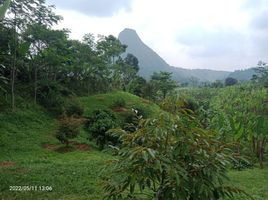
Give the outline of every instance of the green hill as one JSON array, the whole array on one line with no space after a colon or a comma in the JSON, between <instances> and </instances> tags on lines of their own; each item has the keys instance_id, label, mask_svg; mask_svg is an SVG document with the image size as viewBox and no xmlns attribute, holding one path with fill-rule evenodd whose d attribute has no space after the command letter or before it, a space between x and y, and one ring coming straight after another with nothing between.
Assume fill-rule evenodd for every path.
<instances>
[{"instance_id":1,"label":"green hill","mask_svg":"<svg viewBox=\"0 0 268 200\"><path fill-rule=\"evenodd\" d=\"M147 117L151 117L157 114L161 111L159 107L155 104L147 100L134 95L126 92L118 91L117 92L113 92L104 94L100 94L92 96L85 97L81 97L80 100L83 105L85 108L85 116L87 116L91 114L93 110L100 109L108 109L113 111L118 115L125 112L129 111L133 108L137 108L142 109ZM113 110L112 106L115 101L120 99L122 99L126 102L126 106L121 110Z\"/></svg>"},{"instance_id":2,"label":"green hill","mask_svg":"<svg viewBox=\"0 0 268 200\"><path fill-rule=\"evenodd\" d=\"M0 195L1 199L18 199L22 200L49 199L62 199L66 200L73 199L86 199L97 200L102 199L104 194L101 190L99 176L104 163L113 157L108 152L96 150L94 142L88 141L86 132L82 131L79 136L74 141L74 145L86 146L87 148L76 149L69 151L59 151L63 145L58 142L54 135L57 129L57 120L42 108L31 104L24 103L16 112L0 112ZM158 106L148 101L131 94L123 92L113 92L111 93L79 98L85 107L85 115L89 115L94 109L110 109L115 99L122 98L126 100L126 111L134 106L139 106L143 108L148 116L154 115L160 111ZM30 191L11 191L22 189L21 187L9 187L11 186L51 186L53 191L40 191L39 187L35 192L33 187ZM124 112L116 112L116 114L121 114Z\"/></svg>"},{"instance_id":3,"label":"green hill","mask_svg":"<svg viewBox=\"0 0 268 200\"><path fill-rule=\"evenodd\" d=\"M75 139L74 145L82 144L89 148L76 149L69 151L58 151L62 145L55 139L54 135L57 129L57 120L42 108L25 102L16 112L0 112L0 195L1 199L14 200L12 199L27 200L46 199L69 200L84 200L88 199L93 200L98 200L103 199L104 195L100 185L100 180L99 176L102 172L102 168L108 160L113 157L108 151L100 151L95 148L93 143L87 140L87 135L83 130L80 134L79 138ZM145 113L149 116L155 115L161 111L157 105L125 92L114 92L106 94L101 94L79 98L85 107L85 116L89 115L95 109L109 109L114 110L110 107L116 99L123 98L126 102L125 111L135 106L143 107ZM249 193L253 193L256 199L264 199L267 195L267 191L259 184L265 185L267 177L267 169L261 171L256 169L239 172L235 171L230 173L232 182L234 179L234 184L245 189L252 185ZM30 191L18 191L24 190L23 186L35 186L30 188ZM53 191L46 191L44 186L50 186L46 188ZM122 112L115 111L119 116ZM250 172L252 176L247 176Z\"/></svg>"}]
</instances>

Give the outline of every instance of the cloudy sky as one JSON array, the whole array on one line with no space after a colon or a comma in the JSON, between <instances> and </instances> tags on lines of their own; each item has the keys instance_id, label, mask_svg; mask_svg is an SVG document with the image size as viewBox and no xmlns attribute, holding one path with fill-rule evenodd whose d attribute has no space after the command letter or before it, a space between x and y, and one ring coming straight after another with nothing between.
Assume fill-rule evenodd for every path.
<instances>
[{"instance_id":1,"label":"cloudy sky","mask_svg":"<svg viewBox=\"0 0 268 200\"><path fill-rule=\"evenodd\" d=\"M189 68L204 68L222 70L230 70L247 68L256 65L259 60L268 61L268 0L70 0L66 1L62 0L47 0L48 4L53 4L57 7L56 12L65 18L59 25L60 28L67 28L72 31L71 37L80 40L85 33L90 33L107 35L111 34L116 36L125 28L130 28L135 29L143 41L153 49L171 65Z\"/></svg>"}]
</instances>

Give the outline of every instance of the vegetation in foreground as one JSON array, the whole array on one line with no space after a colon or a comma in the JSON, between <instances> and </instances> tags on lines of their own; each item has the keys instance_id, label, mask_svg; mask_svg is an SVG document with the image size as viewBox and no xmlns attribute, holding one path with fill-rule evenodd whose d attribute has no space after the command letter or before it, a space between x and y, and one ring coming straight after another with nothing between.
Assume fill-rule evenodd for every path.
<instances>
[{"instance_id":1,"label":"vegetation in foreground","mask_svg":"<svg viewBox=\"0 0 268 200\"><path fill-rule=\"evenodd\" d=\"M6 0L4 7L0 7L0 38L1 42L0 51L0 138L1 152L0 163L1 197L7 199L84 199L101 199L105 196L110 199L117 199L123 197L134 199L206 199L235 198L250 198L249 189L239 190L227 178L229 168L242 170L252 167L258 162L263 169L262 173L266 174L267 130L267 96L268 64L260 62L255 75L250 83L237 86L238 82L232 78L206 85L199 90L188 90L177 95L174 90L179 85L172 80L172 74L167 72L155 72L148 81L138 75L139 68L137 58L131 54L121 57L127 48L114 36L100 36L96 42L92 34L86 34L82 41L69 39L67 30L55 30L51 28L62 19L53 12L53 7L47 6L43 0ZM257 190L251 195L257 198L267 197L264 191ZM158 103L157 105L149 101L124 92L109 92L123 90ZM113 163L105 171L101 171L108 160ZM233 193L240 193L247 196L237 197ZM14 191L19 189L39 191ZM230 172L234 178L238 173ZM214 90L208 87L219 88Z\"/></svg>"},{"instance_id":2,"label":"vegetation in foreground","mask_svg":"<svg viewBox=\"0 0 268 200\"><path fill-rule=\"evenodd\" d=\"M0 187L0 196L5 199L97 199L102 199L105 194L101 186L101 169L106 166L107 161L114 158L110 151L99 151L94 142L87 141L88 133L82 131L78 137L72 140L79 144L88 145L81 149L73 143L70 144L71 148L62 148L63 146L54 136L57 130L58 123L53 117L40 107L35 107L31 104L25 105L15 113L5 112L1 113L0 127L1 135L1 146L3 149L0 154L0 164L0 182L2 183ZM229 171L230 184L245 190L256 199L265 199L268 195L266 188L267 182L267 166L264 170L256 169L250 169L239 171ZM21 192L9 191L9 186L17 186L29 185L52 186L53 190L48 192L42 191ZM90 97L85 97L84 100L88 98L90 103L100 96L102 97L103 106L109 107L112 103L111 98L117 95L117 93L112 93L105 95L98 95ZM233 199L244 199L247 197L243 196L241 197L236 197ZM120 93L130 97L133 96L126 93ZM143 100L136 97L132 101ZM17 142L13 141L15 137Z\"/></svg>"}]
</instances>

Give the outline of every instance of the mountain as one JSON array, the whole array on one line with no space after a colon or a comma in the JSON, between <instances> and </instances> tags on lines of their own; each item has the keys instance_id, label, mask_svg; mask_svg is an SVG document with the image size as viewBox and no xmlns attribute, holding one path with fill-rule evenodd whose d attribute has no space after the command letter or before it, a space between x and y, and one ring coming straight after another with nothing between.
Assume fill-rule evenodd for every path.
<instances>
[{"instance_id":1,"label":"mountain","mask_svg":"<svg viewBox=\"0 0 268 200\"><path fill-rule=\"evenodd\" d=\"M221 80L227 78L233 72L202 69L188 69L177 67L171 66L153 50L149 47L141 40L136 31L132 29L126 28L119 34L118 38L122 44L128 45L125 54L130 53L137 57L139 61L140 70L139 73L142 76L148 80L153 73L154 72L165 71L172 72L174 80L181 82L188 82L193 79L195 79L203 82L207 81L212 82L217 80ZM239 77L240 77L238 72L233 75Z\"/></svg>"},{"instance_id":2,"label":"mountain","mask_svg":"<svg viewBox=\"0 0 268 200\"><path fill-rule=\"evenodd\" d=\"M252 68L248 68L250 69L241 70L237 70L229 74L229 77L231 77L241 81L245 81L250 80L255 73L254 69Z\"/></svg>"},{"instance_id":3,"label":"mountain","mask_svg":"<svg viewBox=\"0 0 268 200\"><path fill-rule=\"evenodd\" d=\"M155 71L165 71L169 70L170 66L166 63L164 59L163 59L155 52L145 44L143 42L139 37L135 30L131 29L124 29L119 35L119 39L121 43L127 45L127 48L126 53L130 53L134 55L138 58L139 62L140 70L140 75L144 76L145 78L149 78L153 73Z\"/></svg>"}]
</instances>

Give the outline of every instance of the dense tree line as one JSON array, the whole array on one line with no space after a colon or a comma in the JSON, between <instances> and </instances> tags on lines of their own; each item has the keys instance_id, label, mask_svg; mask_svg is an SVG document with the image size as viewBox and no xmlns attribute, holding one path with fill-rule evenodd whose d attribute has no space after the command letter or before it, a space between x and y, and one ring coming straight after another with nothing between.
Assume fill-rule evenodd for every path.
<instances>
[{"instance_id":1,"label":"dense tree line","mask_svg":"<svg viewBox=\"0 0 268 200\"><path fill-rule=\"evenodd\" d=\"M11 1L10 7L0 25L0 61L1 71L0 82L1 94L5 93L10 102L13 109L16 105L15 94L24 95L24 93L31 96L34 100L34 102L47 103L69 93L82 94L89 94L116 89L125 89L129 88L136 89L132 82L141 78L136 75L139 69L137 57L129 54L122 58L121 54L125 52L126 46L122 45L118 39L113 36L100 36L96 40L92 34L86 34L81 41L69 39L69 31L64 29L60 30L52 29L52 26L58 23L62 18L54 13L52 6L47 6L44 0L20 1Z\"/></svg>"},{"instance_id":2,"label":"dense tree line","mask_svg":"<svg viewBox=\"0 0 268 200\"><path fill-rule=\"evenodd\" d=\"M0 67L0 83L1 93L5 95L13 110L15 109L16 103L16 95L25 95L33 99L36 104L38 102L51 108L59 106L62 96L70 94L82 95L98 93L113 90L123 90L128 91L139 96L153 100L157 100L165 98L168 93L173 90L176 86L175 82L171 80L171 74L166 72L154 73L151 81L147 81L138 75L139 67L139 61L133 54L124 54L127 47L121 43L117 38L111 35L107 36L99 36L96 38L91 34L84 35L82 41L70 39L68 30L64 29L58 30L52 29L53 26L61 21L62 17L55 14L53 10L54 6L47 6L44 0L29 0L17 1L12 1L4 19L0 22Z\"/></svg>"}]
</instances>

